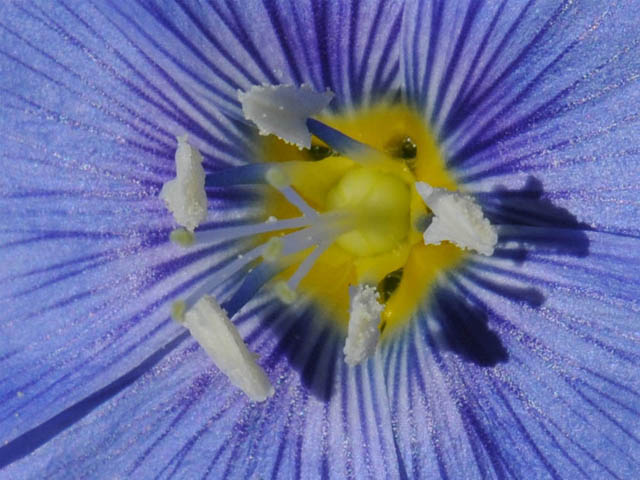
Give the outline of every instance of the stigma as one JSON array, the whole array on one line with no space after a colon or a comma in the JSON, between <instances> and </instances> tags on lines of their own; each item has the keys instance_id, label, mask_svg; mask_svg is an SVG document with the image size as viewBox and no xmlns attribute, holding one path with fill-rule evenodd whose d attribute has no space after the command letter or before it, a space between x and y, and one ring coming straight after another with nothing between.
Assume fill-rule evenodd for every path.
<instances>
[{"instance_id":1,"label":"stigma","mask_svg":"<svg viewBox=\"0 0 640 480\"><path fill-rule=\"evenodd\" d=\"M255 163L204 174L201 154L181 136L175 156L177 176L164 185L161 195L179 227L170 234L172 242L182 248L196 248L223 242L245 240L250 247L200 283L187 297L174 302L172 316L186 328L233 385L241 389L252 401L264 401L273 394L273 387L254 354L248 350L234 324L235 315L260 291L270 291L274 299L286 305L309 301L330 314L345 334L344 354L347 365L356 366L374 355L382 338L411 316L442 269L455 266L463 256L462 249L491 256L498 239L494 229L472 197L454 191L453 183L438 164L434 148L420 131L396 131L412 122L390 122L390 132L378 131L375 124L364 122L355 129L325 120L324 110L334 95L330 92L315 92L309 87L282 86L255 86L239 95L245 119L267 138L262 156ZM253 185L263 193L264 221L223 228L198 227L206 218L206 188L227 188L234 185ZM370 132L356 139L352 132ZM381 115L383 122L395 116Z\"/></svg>"}]
</instances>

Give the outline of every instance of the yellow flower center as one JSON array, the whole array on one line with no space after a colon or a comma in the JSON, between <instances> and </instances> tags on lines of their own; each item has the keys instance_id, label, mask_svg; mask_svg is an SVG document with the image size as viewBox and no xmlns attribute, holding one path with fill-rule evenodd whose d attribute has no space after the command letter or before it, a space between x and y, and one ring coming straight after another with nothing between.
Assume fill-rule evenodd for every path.
<instances>
[{"instance_id":1,"label":"yellow flower center","mask_svg":"<svg viewBox=\"0 0 640 480\"><path fill-rule=\"evenodd\" d=\"M464 252L451 244L423 245L422 230L429 213L414 187L416 181L425 181L434 187L456 190L456 184L448 173L433 137L421 118L405 105L378 105L352 114L319 117L322 122L383 153L378 157L362 162L338 155L315 137L311 149L300 150L273 136L263 137L261 161L279 163L289 176L293 188L318 212L339 212L345 215L349 226L317 259L299 285L299 290L311 296L319 306L329 311L342 326L346 327L349 317L349 286L367 283L376 285L385 304L381 326L385 336L403 325L427 297L438 276L444 271L457 265L465 256ZM279 193L271 189L265 199L265 215L282 219L299 217L300 212ZM285 271L280 278L286 279L296 271L299 263Z\"/></svg>"},{"instance_id":2,"label":"yellow flower center","mask_svg":"<svg viewBox=\"0 0 640 480\"><path fill-rule=\"evenodd\" d=\"M410 194L409 187L399 178L372 168L354 168L346 173L334 187L327 194L327 210L346 211L353 215L354 228L338 237L337 244L356 257L368 257L388 252L404 241L408 234Z\"/></svg>"}]
</instances>

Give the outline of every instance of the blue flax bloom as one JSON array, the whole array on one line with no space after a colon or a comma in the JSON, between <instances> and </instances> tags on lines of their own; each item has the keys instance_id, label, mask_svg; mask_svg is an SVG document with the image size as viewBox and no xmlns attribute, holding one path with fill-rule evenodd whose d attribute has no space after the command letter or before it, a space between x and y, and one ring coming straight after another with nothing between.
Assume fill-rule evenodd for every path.
<instances>
[{"instance_id":1,"label":"blue flax bloom","mask_svg":"<svg viewBox=\"0 0 640 480\"><path fill-rule=\"evenodd\" d=\"M4 1L0 6L0 265L0 478L634 478L640 469L640 230L638 223L640 172L640 10L634 0L438 0L424 1L223 0L197 1ZM247 246L236 240L181 250L167 240L175 223L157 196L162 184L174 175L175 136L186 132L202 152L207 172L256 160L257 130L244 122L236 92L260 84L307 84L334 92L333 112L350 112L390 95L417 110L435 133L451 176L477 201L501 234L494 256L471 255L459 268L444 272L415 315L362 366L347 367L341 353L344 333L314 309L287 308L264 291L233 319L274 385L275 395L264 403L252 403L228 382L186 330L169 318L170 305ZM209 190L209 216L203 228L256 218L256 186Z\"/></svg>"}]
</instances>

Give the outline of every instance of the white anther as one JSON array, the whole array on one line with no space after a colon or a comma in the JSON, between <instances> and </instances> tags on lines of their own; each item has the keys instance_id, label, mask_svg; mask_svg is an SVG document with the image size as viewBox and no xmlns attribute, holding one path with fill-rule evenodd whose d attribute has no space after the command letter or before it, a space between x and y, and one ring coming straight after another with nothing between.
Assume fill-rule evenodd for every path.
<instances>
[{"instance_id":1,"label":"white anther","mask_svg":"<svg viewBox=\"0 0 640 480\"><path fill-rule=\"evenodd\" d=\"M381 314L384 308L378 301L378 294L375 287L364 285L350 288L351 303L347 337L343 351L345 355L345 362L351 366L355 366L374 354L376 349L380 334L378 326L381 319Z\"/></svg>"},{"instance_id":2,"label":"white anther","mask_svg":"<svg viewBox=\"0 0 640 480\"><path fill-rule=\"evenodd\" d=\"M163 185L160 195L173 215L177 223L192 232L207 216L207 199L205 191L205 173L201 164L203 159L199 151L189 144L186 135L178 138L178 146L175 154L176 172L176 177Z\"/></svg>"},{"instance_id":3,"label":"white anther","mask_svg":"<svg viewBox=\"0 0 640 480\"><path fill-rule=\"evenodd\" d=\"M434 218L423 235L425 245L437 245L444 241L449 241L464 249L474 250L481 254L489 256L493 254L498 238L495 227L485 218L481 209L470 197L454 192L439 188L434 188L424 182L416 182L417 191L425 203L434 212Z\"/></svg>"},{"instance_id":4,"label":"white anther","mask_svg":"<svg viewBox=\"0 0 640 480\"><path fill-rule=\"evenodd\" d=\"M307 119L321 112L330 102L333 97L333 93L329 91L317 92L307 85L299 87L292 85L265 85L263 86L254 86L245 92L239 91L238 97L242 105L243 113L246 119L255 123L262 135L274 134L284 141L295 145L301 148L311 148L311 135L306 124Z\"/></svg>"},{"instance_id":5,"label":"white anther","mask_svg":"<svg viewBox=\"0 0 640 480\"><path fill-rule=\"evenodd\" d=\"M205 295L190 309L186 312L183 325L187 328L195 339L204 349L216 365L229 379L231 383L242 390L252 401L261 402L274 395L274 389L269 379L262 368L256 363L256 355L249 351L238 331L225 312L212 297Z\"/></svg>"}]
</instances>

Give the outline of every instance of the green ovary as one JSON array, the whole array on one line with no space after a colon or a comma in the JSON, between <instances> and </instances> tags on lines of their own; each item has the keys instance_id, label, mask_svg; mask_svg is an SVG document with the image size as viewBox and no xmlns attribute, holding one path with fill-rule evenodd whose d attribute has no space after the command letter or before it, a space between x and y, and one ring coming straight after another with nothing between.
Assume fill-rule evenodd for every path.
<instances>
[{"instance_id":1,"label":"green ovary","mask_svg":"<svg viewBox=\"0 0 640 480\"><path fill-rule=\"evenodd\" d=\"M392 174L379 171L373 168L354 168L345 174L335 187L330 190L327 197L328 210L343 211L354 216L356 227L338 238L337 243L345 250L357 257L377 255L392 250L407 237L409 229L410 207L410 193L408 185L401 179Z\"/></svg>"}]
</instances>

